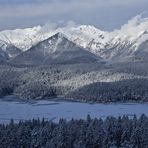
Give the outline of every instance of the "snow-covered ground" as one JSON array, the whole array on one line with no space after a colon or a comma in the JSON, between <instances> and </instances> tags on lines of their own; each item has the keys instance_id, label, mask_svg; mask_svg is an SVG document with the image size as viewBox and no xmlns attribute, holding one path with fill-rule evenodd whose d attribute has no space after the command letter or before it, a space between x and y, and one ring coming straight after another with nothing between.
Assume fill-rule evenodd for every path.
<instances>
[{"instance_id":1,"label":"snow-covered ground","mask_svg":"<svg viewBox=\"0 0 148 148\"><path fill-rule=\"evenodd\" d=\"M75 119L86 118L88 114L92 116L93 118L95 117L100 118L100 117L104 118L108 116L112 116L116 117L120 115L129 115L131 118L134 114L138 116L139 116L144 113L144 114L148 115L148 105L147 103L143 104L133 103L119 103L113 104L115 103L109 104L91 104L75 102L55 101L46 101L48 100L39 101L35 102L35 101L28 103L16 101L7 101L1 98L0 103L0 123L8 123L12 118L17 122L20 120L26 120L35 118L35 119L39 118L43 118L43 117L49 120L57 121L61 118L65 118L69 120L69 119L73 118ZM12 99L8 97L7 97L7 99Z\"/></svg>"}]
</instances>

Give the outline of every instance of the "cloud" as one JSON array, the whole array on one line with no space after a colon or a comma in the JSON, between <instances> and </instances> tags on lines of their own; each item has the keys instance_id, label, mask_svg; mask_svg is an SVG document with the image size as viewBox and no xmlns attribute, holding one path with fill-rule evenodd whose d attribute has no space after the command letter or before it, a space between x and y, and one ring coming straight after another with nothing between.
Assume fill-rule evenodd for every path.
<instances>
[{"instance_id":1,"label":"cloud","mask_svg":"<svg viewBox=\"0 0 148 148\"><path fill-rule=\"evenodd\" d=\"M67 22L69 20L73 20L79 23L83 24L91 24L102 27L114 26L115 27L124 22L131 17L143 11L147 12L148 1L146 0L123 0L125 1L117 0L1 0L0 3L0 29L3 28L8 27L8 28L21 26L19 27L31 26L37 24L42 24L48 21L58 22L61 21ZM109 22L110 24L106 23Z\"/></svg>"},{"instance_id":2,"label":"cloud","mask_svg":"<svg viewBox=\"0 0 148 148\"><path fill-rule=\"evenodd\" d=\"M122 36L125 36L123 35L128 34L135 37L138 36L139 36L145 32L146 31L147 33L148 29L148 17L144 18L143 16L142 18L142 14L140 14L134 17L130 20L129 20L127 24L125 24L122 26L121 27L120 31Z\"/></svg>"},{"instance_id":3,"label":"cloud","mask_svg":"<svg viewBox=\"0 0 148 148\"><path fill-rule=\"evenodd\" d=\"M75 22L71 20L72 21L68 21L65 25L66 28L69 28L78 26L79 25Z\"/></svg>"},{"instance_id":4,"label":"cloud","mask_svg":"<svg viewBox=\"0 0 148 148\"><path fill-rule=\"evenodd\" d=\"M56 30L58 28L58 24L54 23L49 21L49 22L42 26L39 32L40 33L45 34L43 33L49 32L53 30Z\"/></svg>"},{"instance_id":5,"label":"cloud","mask_svg":"<svg viewBox=\"0 0 148 148\"><path fill-rule=\"evenodd\" d=\"M38 32L42 33L46 33L52 31L54 31L59 28L63 28L64 30L64 28L69 29L73 27L75 27L79 25L78 23L77 25L77 23L73 21L69 21L66 23L62 22L54 23L49 21L49 22L42 26L41 27L40 31Z\"/></svg>"}]
</instances>

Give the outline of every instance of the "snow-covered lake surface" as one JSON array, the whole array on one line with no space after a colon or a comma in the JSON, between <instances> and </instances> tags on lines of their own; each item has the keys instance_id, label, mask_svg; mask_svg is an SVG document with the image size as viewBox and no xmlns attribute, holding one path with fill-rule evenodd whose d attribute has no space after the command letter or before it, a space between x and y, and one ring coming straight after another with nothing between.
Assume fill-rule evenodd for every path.
<instances>
[{"instance_id":1,"label":"snow-covered lake surface","mask_svg":"<svg viewBox=\"0 0 148 148\"><path fill-rule=\"evenodd\" d=\"M148 105L147 103L143 104L131 103L124 103L104 104L91 104L74 102L56 101L48 101L46 100L34 102L20 102L16 100L14 101L7 101L4 98L0 99L0 123L7 123L13 118L16 122L20 120L26 120L36 118L43 118L43 117L49 120L57 121L61 118L71 119L72 118L80 119L81 118L85 119L86 118L88 114L92 116L90 117L95 117L99 118L100 117L104 118L108 116L113 116L118 117L116 116L127 114L125 115L133 116L135 113L138 117L139 116L144 113L144 114L148 115Z\"/></svg>"}]
</instances>

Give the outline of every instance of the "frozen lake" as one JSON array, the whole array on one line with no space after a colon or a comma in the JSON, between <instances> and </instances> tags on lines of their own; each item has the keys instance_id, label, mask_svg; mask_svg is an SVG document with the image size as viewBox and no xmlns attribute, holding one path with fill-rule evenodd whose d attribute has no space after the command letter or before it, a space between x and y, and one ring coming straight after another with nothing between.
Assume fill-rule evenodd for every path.
<instances>
[{"instance_id":1,"label":"frozen lake","mask_svg":"<svg viewBox=\"0 0 148 148\"><path fill-rule=\"evenodd\" d=\"M131 103L123 103L103 104L91 104L74 102L56 101L46 101L48 100L34 102L26 103L28 102L11 101L7 101L3 99L0 99L0 123L5 123L9 122L12 117L16 122L20 120L25 120L35 118L43 118L43 117L49 120L57 121L61 118L65 118L69 120L69 119L74 118L78 119L83 118L85 119L88 114L92 116L90 117L95 117L99 118L100 117L104 118L108 116L113 116L118 117L116 116L127 114L125 115L133 116L135 113L138 117L139 116L144 113L144 114L148 115L148 105L147 103L143 104Z\"/></svg>"}]
</instances>

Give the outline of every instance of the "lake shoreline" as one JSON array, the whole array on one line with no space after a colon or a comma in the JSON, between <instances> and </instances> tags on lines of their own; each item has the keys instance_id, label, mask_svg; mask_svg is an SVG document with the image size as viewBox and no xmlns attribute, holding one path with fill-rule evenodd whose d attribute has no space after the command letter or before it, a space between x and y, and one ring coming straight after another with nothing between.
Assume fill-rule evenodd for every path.
<instances>
[{"instance_id":1,"label":"lake shoreline","mask_svg":"<svg viewBox=\"0 0 148 148\"><path fill-rule=\"evenodd\" d=\"M89 101L77 99L71 98L65 98L64 96L50 97L46 97L42 99L41 98L35 99L22 99L13 94L11 95L9 95L1 97L0 100L5 101L11 101L9 102L14 101L28 103L32 104L33 103L40 101L49 101L62 102L60 101L65 102L72 102L79 103L94 104L107 104L105 105L110 104L148 104L148 102L140 101L132 101L134 100L130 101L131 100L127 101L122 101L106 102L99 102Z\"/></svg>"}]
</instances>

